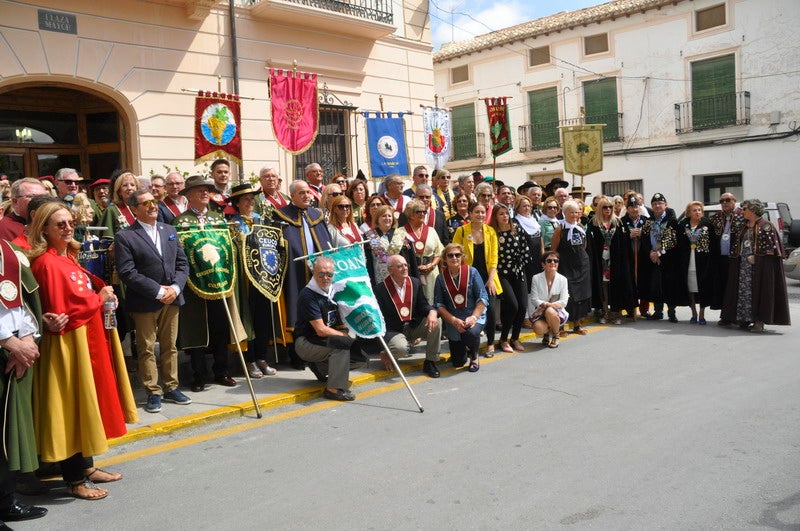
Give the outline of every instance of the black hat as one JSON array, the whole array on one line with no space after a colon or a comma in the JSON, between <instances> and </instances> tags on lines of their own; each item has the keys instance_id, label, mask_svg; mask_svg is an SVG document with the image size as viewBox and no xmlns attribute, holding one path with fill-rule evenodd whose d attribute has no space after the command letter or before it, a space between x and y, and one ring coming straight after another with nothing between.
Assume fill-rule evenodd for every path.
<instances>
[{"instance_id":1,"label":"black hat","mask_svg":"<svg viewBox=\"0 0 800 531\"><path fill-rule=\"evenodd\" d=\"M591 195L587 192L583 186L573 186L571 191L570 194L574 197L578 197L582 199L586 197L587 195Z\"/></svg>"},{"instance_id":2,"label":"black hat","mask_svg":"<svg viewBox=\"0 0 800 531\"><path fill-rule=\"evenodd\" d=\"M651 204L655 202L657 202L661 201L665 202L667 201L664 195L660 193L655 193L657 194L654 194L651 200Z\"/></svg>"},{"instance_id":3,"label":"black hat","mask_svg":"<svg viewBox=\"0 0 800 531\"><path fill-rule=\"evenodd\" d=\"M255 195L261 192L261 189L259 185L255 185L255 187L252 183L246 182L238 185L232 188L230 196L228 198L229 203L236 198L244 195L251 194Z\"/></svg>"},{"instance_id":4,"label":"black hat","mask_svg":"<svg viewBox=\"0 0 800 531\"><path fill-rule=\"evenodd\" d=\"M538 186L533 182L531 181L527 181L521 185L517 188L517 193L523 194L527 192L527 190L534 187L534 186Z\"/></svg>"},{"instance_id":5,"label":"black hat","mask_svg":"<svg viewBox=\"0 0 800 531\"><path fill-rule=\"evenodd\" d=\"M626 207L638 207L641 205L640 204L636 196L637 195L631 194L628 198L627 202L626 203Z\"/></svg>"},{"instance_id":6,"label":"black hat","mask_svg":"<svg viewBox=\"0 0 800 531\"><path fill-rule=\"evenodd\" d=\"M478 177L483 177L482 173L480 171L476 171L471 174L473 178Z\"/></svg>"}]
</instances>

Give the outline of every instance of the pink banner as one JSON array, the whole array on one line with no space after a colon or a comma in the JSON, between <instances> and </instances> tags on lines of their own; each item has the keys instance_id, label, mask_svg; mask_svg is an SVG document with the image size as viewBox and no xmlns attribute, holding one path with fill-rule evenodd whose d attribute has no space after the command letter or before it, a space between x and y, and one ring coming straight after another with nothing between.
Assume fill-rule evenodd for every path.
<instances>
[{"instance_id":1,"label":"pink banner","mask_svg":"<svg viewBox=\"0 0 800 531\"><path fill-rule=\"evenodd\" d=\"M270 69L270 94L272 114L272 125L275 138L284 149L294 154L299 154L310 148L317 136L319 119L317 89L317 74Z\"/></svg>"}]
</instances>

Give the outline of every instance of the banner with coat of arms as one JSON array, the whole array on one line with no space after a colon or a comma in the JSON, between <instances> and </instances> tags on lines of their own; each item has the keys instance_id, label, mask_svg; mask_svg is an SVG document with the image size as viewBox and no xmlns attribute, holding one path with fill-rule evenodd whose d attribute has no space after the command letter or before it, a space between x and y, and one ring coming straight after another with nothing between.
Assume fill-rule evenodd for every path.
<instances>
[{"instance_id":1,"label":"banner with coat of arms","mask_svg":"<svg viewBox=\"0 0 800 531\"><path fill-rule=\"evenodd\" d=\"M255 287L266 297L273 302L277 302L281 292L288 261L288 255L286 246L280 227L276 227L254 224L250 233L241 235L243 252L242 256L245 273Z\"/></svg>"},{"instance_id":2,"label":"banner with coat of arms","mask_svg":"<svg viewBox=\"0 0 800 531\"><path fill-rule=\"evenodd\" d=\"M240 104L238 95L200 91L195 101L195 164L208 160L220 158L228 158L241 166L242 162Z\"/></svg>"},{"instance_id":3,"label":"banner with coat of arms","mask_svg":"<svg viewBox=\"0 0 800 531\"><path fill-rule=\"evenodd\" d=\"M442 169L450 158L452 141L451 130L451 112L445 109L430 107L423 107L423 125L424 127L426 160L428 164L434 167L434 169Z\"/></svg>"},{"instance_id":4,"label":"banner with coat of arms","mask_svg":"<svg viewBox=\"0 0 800 531\"><path fill-rule=\"evenodd\" d=\"M409 169L403 117L404 113L390 113L374 112L374 117L369 110L363 113L366 120L366 129L369 152L371 174L373 178L384 177L394 174L402 176L409 176Z\"/></svg>"},{"instance_id":5,"label":"banner with coat of arms","mask_svg":"<svg viewBox=\"0 0 800 531\"><path fill-rule=\"evenodd\" d=\"M187 283L194 292L201 298L208 300L227 298L232 293L236 282L236 271L232 249L230 231L226 228L197 228L192 230L178 232L189 263L189 275Z\"/></svg>"},{"instance_id":6,"label":"banner with coat of arms","mask_svg":"<svg viewBox=\"0 0 800 531\"><path fill-rule=\"evenodd\" d=\"M275 138L284 149L293 154L300 154L310 148L317 136L319 119L317 85L317 74L289 71L285 72L281 69L270 69L269 85L272 116L272 127Z\"/></svg>"},{"instance_id":7,"label":"banner with coat of arms","mask_svg":"<svg viewBox=\"0 0 800 531\"><path fill-rule=\"evenodd\" d=\"M489 125L490 147L492 155L495 158L511 150L512 147L508 114L507 97L499 97L497 98L484 98L486 106Z\"/></svg>"},{"instance_id":8,"label":"banner with coat of arms","mask_svg":"<svg viewBox=\"0 0 800 531\"><path fill-rule=\"evenodd\" d=\"M565 172L583 176L601 171L603 167L603 132L604 124L587 124L574 126L560 126L562 132L564 167Z\"/></svg>"},{"instance_id":9,"label":"banner with coat of arms","mask_svg":"<svg viewBox=\"0 0 800 531\"><path fill-rule=\"evenodd\" d=\"M385 322L373 291L369 274L366 267L366 259L361 245L356 244L326 251L321 254L331 258L334 262L334 277L330 291L329 298L337 304L341 318L350 330L358 336L365 338L372 338L384 335L386 330ZM315 257L311 257L312 263Z\"/></svg>"}]
</instances>

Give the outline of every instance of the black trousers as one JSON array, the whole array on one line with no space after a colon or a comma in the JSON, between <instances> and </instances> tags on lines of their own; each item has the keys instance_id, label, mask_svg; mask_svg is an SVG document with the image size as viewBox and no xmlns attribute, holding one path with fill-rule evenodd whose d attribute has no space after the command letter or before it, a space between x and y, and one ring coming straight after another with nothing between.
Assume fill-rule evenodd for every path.
<instances>
[{"instance_id":1,"label":"black trousers","mask_svg":"<svg viewBox=\"0 0 800 531\"><path fill-rule=\"evenodd\" d=\"M502 320L500 342L505 342L508 338L509 331L511 331L511 340L514 341L519 339L520 334L528 303L527 282L525 277L513 275L505 276L500 275L500 279L503 291L501 298L501 308Z\"/></svg>"},{"instance_id":2,"label":"black trousers","mask_svg":"<svg viewBox=\"0 0 800 531\"><path fill-rule=\"evenodd\" d=\"M471 359L477 358L478 354L478 350L480 343L480 334L484 329L483 325L477 324L472 327L461 334L458 341L453 340L449 340L449 344L451 353L451 362L454 367L461 367L467 362L468 349Z\"/></svg>"},{"instance_id":3,"label":"black trousers","mask_svg":"<svg viewBox=\"0 0 800 531\"><path fill-rule=\"evenodd\" d=\"M60 462L63 480L68 483L76 483L85 478L84 470L94 466L92 457L85 457L82 453L78 453Z\"/></svg>"},{"instance_id":4,"label":"black trousers","mask_svg":"<svg viewBox=\"0 0 800 531\"><path fill-rule=\"evenodd\" d=\"M228 347L230 336L230 327L224 305L225 300L206 300L209 342L207 347L185 349L190 358L194 381L201 382L205 381L207 371L206 362L206 354L209 350L214 358L212 368L214 378L220 378L228 375Z\"/></svg>"}]
</instances>

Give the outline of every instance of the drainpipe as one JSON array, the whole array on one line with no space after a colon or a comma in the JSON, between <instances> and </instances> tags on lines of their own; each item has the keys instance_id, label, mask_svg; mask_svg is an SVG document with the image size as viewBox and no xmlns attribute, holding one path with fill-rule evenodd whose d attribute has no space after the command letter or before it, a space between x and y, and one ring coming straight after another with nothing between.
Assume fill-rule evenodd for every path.
<instances>
[{"instance_id":1,"label":"drainpipe","mask_svg":"<svg viewBox=\"0 0 800 531\"><path fill-rule=\"evenodd\" d=\"M235 16L235 0L229 0L230 36L231 40L232 70L233 78L233 90L234 94L239 95L239 73L238 69L239 65ZM238 182L240 185L243 181L244 176L243 171L243 163L238 166Z\"/></svg>"}]
</instances>

